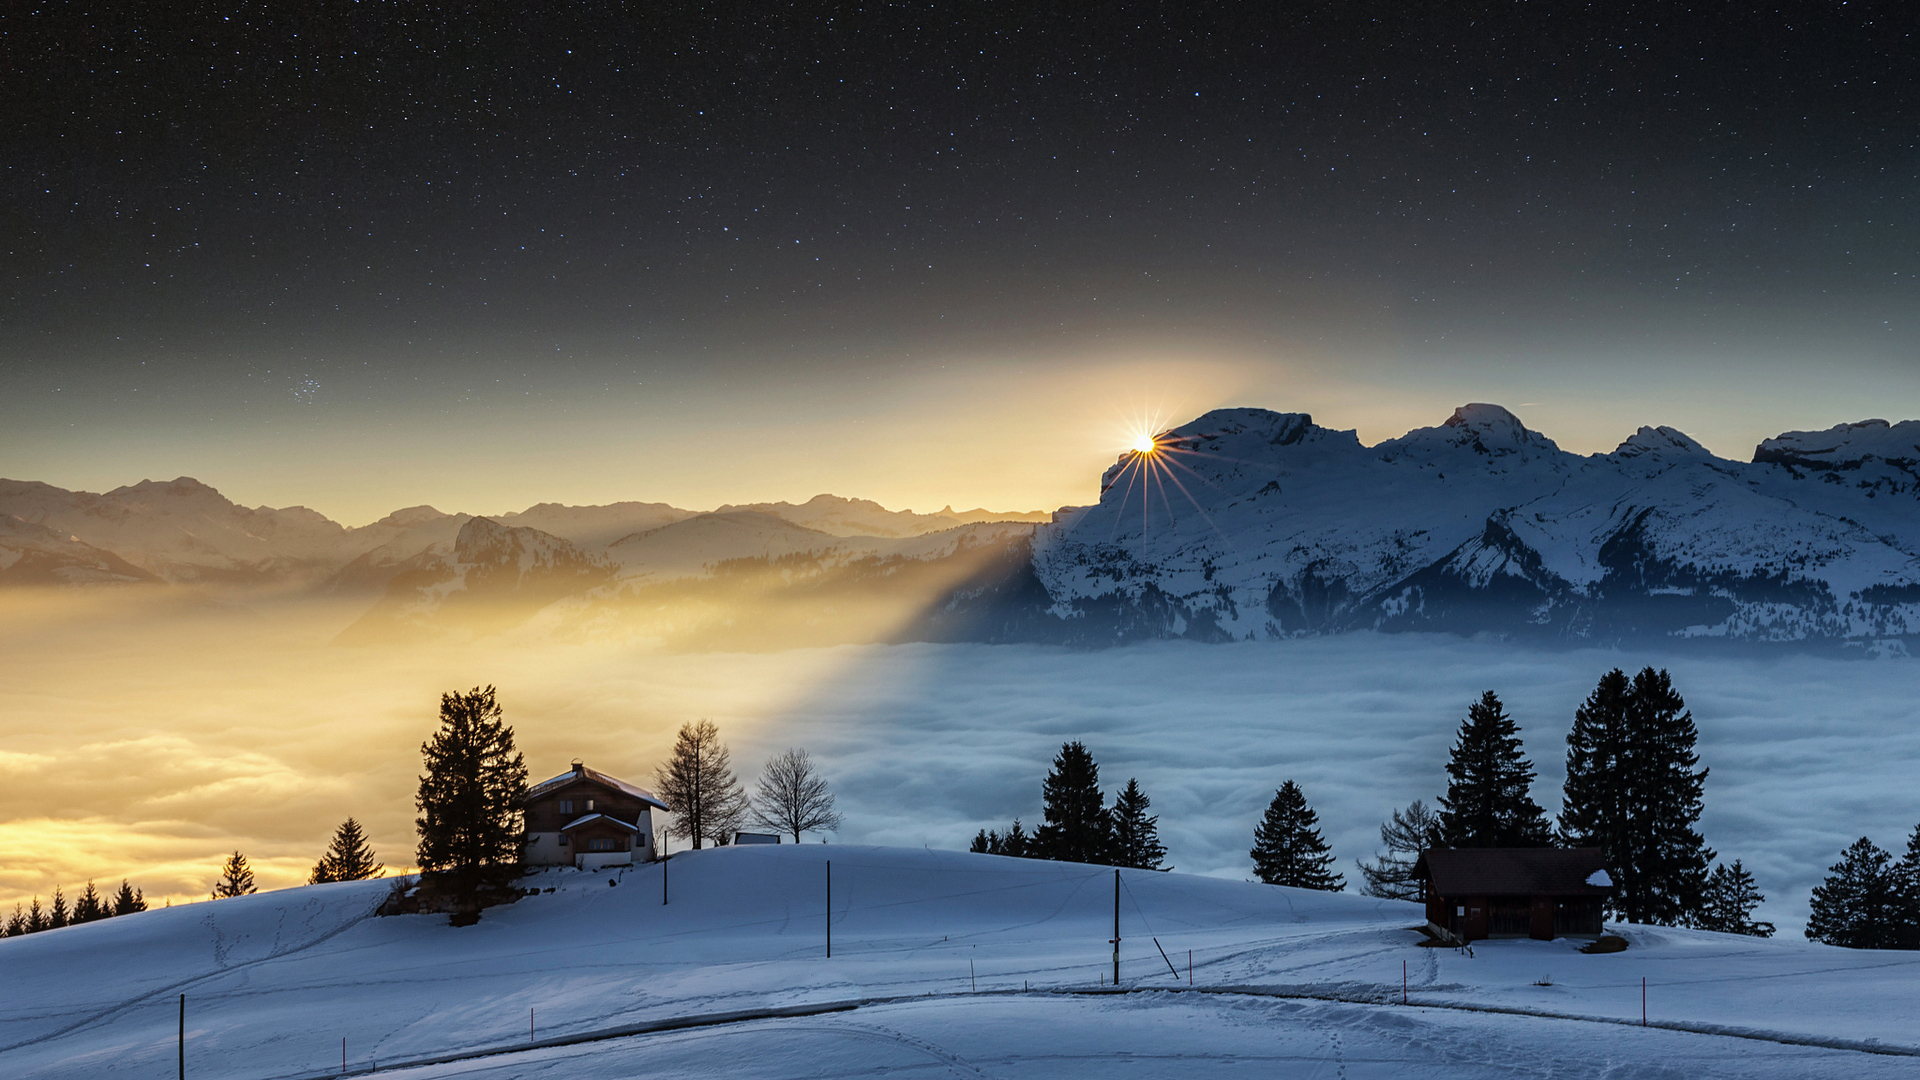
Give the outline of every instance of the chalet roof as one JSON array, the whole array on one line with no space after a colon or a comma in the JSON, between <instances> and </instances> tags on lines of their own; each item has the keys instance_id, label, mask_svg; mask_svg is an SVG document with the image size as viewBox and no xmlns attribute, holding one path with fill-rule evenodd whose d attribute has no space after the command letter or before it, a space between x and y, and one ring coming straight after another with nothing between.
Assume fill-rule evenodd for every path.
<instances>
[{"instance_id":1,"label":"chalet roof","mask_svg":"<svg viewBox=\"0 0 1920 1080\"><path fill-rule=\"evenodd\" d=\"M1434 849L1422 852L1413 870L1414 877L1431 881L1433 892L1443 896L1510 895L1606 896L1611 891L1609 886L1590 884L1588 879L1605 880L1604 863L1599 848L1482 848L1478 849Z\"/></svg>"},{"instance_id":2,"label":"chalet roof","mask_svg":"<svg viewBox=\"0 0 1920 1080\"><path fill-rule=\"evenodd\" d=\"M563 826L560 831L569 832L580 827L601 822L609 823L632 833L638 833L642 831L637 825L622 820L599 812L590 814L579 817Z\"/></svg>"},{"instance_id":3,"label":"chalet roof","mask_svg":"<svg viewBox=\"0 0 1920 1080\"><path fill-rule=\"evenodd\" d=\"M576 763L572 770L534 785L528 789L526 797L528 801L553 793L575 782L590 782L635 797L652 806L664 811L670 811L670 807L648 791L583 765Z\"/></svg>"}]
</instances>

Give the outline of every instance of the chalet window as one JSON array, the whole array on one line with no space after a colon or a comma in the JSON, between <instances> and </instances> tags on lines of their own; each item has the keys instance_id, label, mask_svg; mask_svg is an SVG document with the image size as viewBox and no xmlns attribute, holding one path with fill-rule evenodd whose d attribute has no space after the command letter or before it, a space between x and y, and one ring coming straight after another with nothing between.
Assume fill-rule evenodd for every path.
<instances>
[{"instance_id":1,"label":"chalet window","mask_svg":"<svg viewBox=\"0 0 1920 1080\"><path fill-rule=\"evenodd\" d=\"M589 798L586 802L586 810L591 813L594 809L594 800Z\"/></svg>"},{"instance_id":2,"label":"chalet window","mask_svg":"<svg viewBox=\"0 0 1920 1080\"><path fill-rule=\"evenodd\" d=\"M558 841L559 845L564 846L569 845L569 837L564 832L559 835Z\"/></svg>"},{"instance_id":3,"label":"chalet window","mask_svg":"<svg viewBox=\"0 0 1920 1080\"><path fill-rule=\"evenodd\" d=\"M590 840L589 850L599 852L609 852L618 850L616 838L595 838Z\"/></svg>"},{"instance_id":4,"label":"chalet window","mask_svg":"<svg viewBox=\"0 0 1920 1080\"><path fill-rule=\"evenodd\" d=\"M567 815L574 813L574 804L573 800L564 799L558 801L559 813Z\"/></svg>"}]
</instances>

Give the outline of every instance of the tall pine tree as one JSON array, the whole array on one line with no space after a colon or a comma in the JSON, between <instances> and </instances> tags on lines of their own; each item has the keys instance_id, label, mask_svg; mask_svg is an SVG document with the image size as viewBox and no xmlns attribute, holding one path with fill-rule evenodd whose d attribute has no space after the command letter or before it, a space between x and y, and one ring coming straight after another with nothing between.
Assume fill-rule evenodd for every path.
<instances>
[{"instance_id":1,"label":"tall pine tree","mask_svg":"<svg viewBox=\"0 0 1920 1080\"><path fill-rule=\"evenodd\" d=\"M1813 890L1810 915L1804 934L1810 940L1857 949L1898 948L1904 936L1904 914L1890 854L1863 836L1843 852L1842 860L1830 868L1829 876Z\"/></svg>"},{"instance_id":2,"label":"tall pine tree","mask_svg":"<svg viewBox=\"0 0 1920 1080\"><path fill-rule=\"evenodd\" d=\"M1632 684L1623 670L1616 668L1602 676L1597 687L1577 710L1567 740L1566 776L1557 830L1562 844L1571 847L1599 848L1616 881L1629 851L1626 822L1631 781L1627 750L1628 704Z\"/></svg>"},{"instance_id":3,"label":"tall pine tree","mask_svg":"<svg viewBox=\"0 0 1920 1080\"><path fill-rule=\"evenodd\" d=\"M1757 888L1753 876L1744 868L1738 859L1730 866L1716 865L1709 877L1699 906L1690 916L1688 922L1692 928L1758 937L1772 937L1775 931L1773 923L1751 920L1752 911L1766 898Z\"/></svg>"},{"instance_id":4,"label":"tall pine tree","mask_svg":"<svg viewBox=\"0 0 1920 1080\"><path fill-rule=\"evenodd\" d=\"M416 805L423 815L416 820L419 836L417 859L422 870L470 876L488 870L519 866L525 840L523 804L526 791L526 770L522 756L515 748L512 728L505 724L492 686L465 693L442 694L439 729L422 748L426 774L420 777Z\"/></svg>"},{"instance_id":5,"label":"tall pine tree","mask_svg":"<svg viewBox=\"0 0 1920 1080\"><path fill-rule=\"evenodd\" d=\"M729 843L749 813L750 803L731 769L730 751L720 736L717 726L708 718L682 724L668 760L656 768L656 787L660 796L672 807L675 817L666 830L667 835L690 840L697 851L708 839L717 845Z\"/></svg>"},{"instance_id":6,"label":"tall pine tree","mask_svg":"<svg viewBox=\"0 0 1920 1080\"><path fill-rule=\"evenodd\" d=\"M310 875L309 884L365 880L382 874L384 866L376 861L362 828L355 818L349 817L338 826L329 847L314 867Z\"/></svg>"},{"instance_id":7,"label":"tall pine tree","mask_svg":"<svg viewBox=\"0 0 1920 1080\"><path fill-rule=\"evenodd\" d=\"M1028 846L1028 857L1086 863L1106 863L1110 842L1110 824L1099 785L1097 765L1083 744L1076 741L1064 744L1043 784L1043 823L1034 831Z\"/></svg>"},{"instance_id":8,"label":"tall pine tree","mask_svg":"<svg viewBox=\"0 0 1920 1080\"><path fill-rule=\"evenodd\" d=\"M1276 793L1255 831L1255 843L1250 852L1257 876L1263 883L1337 892L1344 888L1344 877L1330 869L1336 860L1318 829L1317 816L1307 803L1302 790L1291 780L1287 780Z\"/></svg>"},{"instance_id":9,"label":"tall pine tree","mask_svg":"<svg viewBox=\"0 0 1920 1080\"><path fill-rule=\"evenodd\" d=\"M1159 870L1167 853L1157 836L1157 816L1147 815L1151 801L1139 787L1136 780L1130 778L1126 786L1116 797L1109 816L1111 824L1111 848L1109 861L1115 866Z\"/></svg>"},{"instance_id":10,"label":"tall pine tree","mask_svg":"<svg viewBox=\"0 0 1920 1080\"><path fill-rule=\"evenodd\" d=\"M1904 856L1893 868L1896 903L1900 913L1901 930L1896 936L1896 947L1904 949L1920 949L1920 824L1917 824L1909 838Z\"/></svg>"},{"instance_id":11,"label":"tall pine tree","mask_svg":"<svg viewBox=\"0 0 1920 1080\"><path fill-rule=\"evenodd\" d=\"M245 856L236 849L224 862L220 878L215 883L210 893L210 899L229 898L250 894L257 891L254 875Z\"/></svg>"},{"instance_id":12,"label":"tall pine tree","mask_svg":"<svg viewBox=\"0 0 1920 1080\"><path fill-rule=\"evenodd\" d=\"M60 928L69 925L71 920L67 904L60 887L56 886L48 916L49 922L49 928Z\"/></svg>"},{"instance_id":13,"label":"tall pine tree","mask_svg":"<svg viewBox=\"0 0 1920 1080\"><path fill-rule=\"evenodd\" d=\"M1442 836L1450 848L1540 847L1551 843L1543 809L1531 799L1529 791L1535 775L1531 763L1524 757L1518 730L1495 693L1489 689L1472 707L1462 724L1447 767L1450 780L1446 796L1440 799Z\"/></svg>"},{"instance_id":14,"label":"tall pine tree","mask_svg":"<svg viewBox=\"0 0 1920 1080\"><path fill-rule=\"evenodd\" d=\"M1672 925L1688 917L1701 903L1714 853L1693 826L1703 814L1703 792L1708 770L1699 766L1696 752L1697 730L1681 696L1673 689L1668 673L1647 667L1634 677L1627 704L1629 792L1627 830L1632 862L1624 865L1611 901L1628 921Z\"/></svg>"}]
</instances>

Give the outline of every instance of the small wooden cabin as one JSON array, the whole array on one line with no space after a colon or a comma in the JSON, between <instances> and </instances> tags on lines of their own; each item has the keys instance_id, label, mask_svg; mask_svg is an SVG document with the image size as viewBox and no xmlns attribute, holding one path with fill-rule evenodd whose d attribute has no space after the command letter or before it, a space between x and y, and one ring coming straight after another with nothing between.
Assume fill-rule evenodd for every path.
<instances>
[{"instance_id":1,"label":"small wooden cabin","mask_svg":"<svg viewBox=\"0 0 1920 1080\"><path fill-rule=\"evenodd\" d=\"M1423 850L1413 872L1422 883L1429 925L1463 942L1492 938L1528 937L1545 941L1558 937L1598 937L1602 932L1602 906L1612 887L1598 848L1481 848Z\"/></svg>"},{"instance_id":2,"label":"small wooden cabin","mask_svg":"<svg viewBox=\"0 0 1920 1080\"><path fill-rule=\"evenodd\" d=\"M657 856L650 811L671 809L647 790L589 768L576 760L570 771L530 787L524 805L528 838L523 862L534 867L573 865L584 870L651 860Z\"/></svg>"}]
</instances>

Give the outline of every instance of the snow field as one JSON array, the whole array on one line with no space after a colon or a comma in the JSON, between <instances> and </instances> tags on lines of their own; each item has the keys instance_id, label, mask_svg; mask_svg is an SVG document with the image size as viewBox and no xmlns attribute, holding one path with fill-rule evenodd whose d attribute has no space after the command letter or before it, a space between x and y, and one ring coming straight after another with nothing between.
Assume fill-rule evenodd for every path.
<instances>
[{"instance_id":1,"label":"snow field","mask_svg":"<svg viewBox=\"0 0 1920 1080\"><path fill-rule=\"evenodd\" d=\"M1917 1060L1766 1041L1766 1036L1918 1046L1911 1019L1920 1009L1920 956L1630 927L1627 953L1586 957L1570 942L1487 942L1466 954L1415 946L1416 905L1184 875L1122 872L1122 987L1139 992L1098 997L1045 992L1096 990L1109 967L1114 872L1106 868L899 848L804 845L682 852L669 862L667 906L657 865L600 873L549 871L527 880L545 891L456 929L440 916L370 917L388 887L384 881L309 887L196 904L0 942L0 1076L46 1078L170 1075L179 993L187 994L188 1075L262 1079L337 1073L343 1035L353 1069L471 1051L515 1052L409 1070L414 1077L942 1075L1168 1075L1274 1075L1378 1076L1531 1074L1606 1075L1600 1064L1637 1065L1617 1075L1914 1075ZM702 1014L880 999L849 1012L738 1023L532 1051L528 1038L551 1039ZM1654 1020L1747 1029L1756 1040L1620 1026L1638 1018L1640 977L1648 977ZM826 862L833 860L833 957L825 957ZM1480 1013L1485 1008L1535 1010L1614 1023ZM1416 1008L1397 1005L1404 962ZM1186 991L1186 952L1192 950L1194 991ZM1181 969L1170 974L1152 936Z\"/></svg>"}]
</instances>

